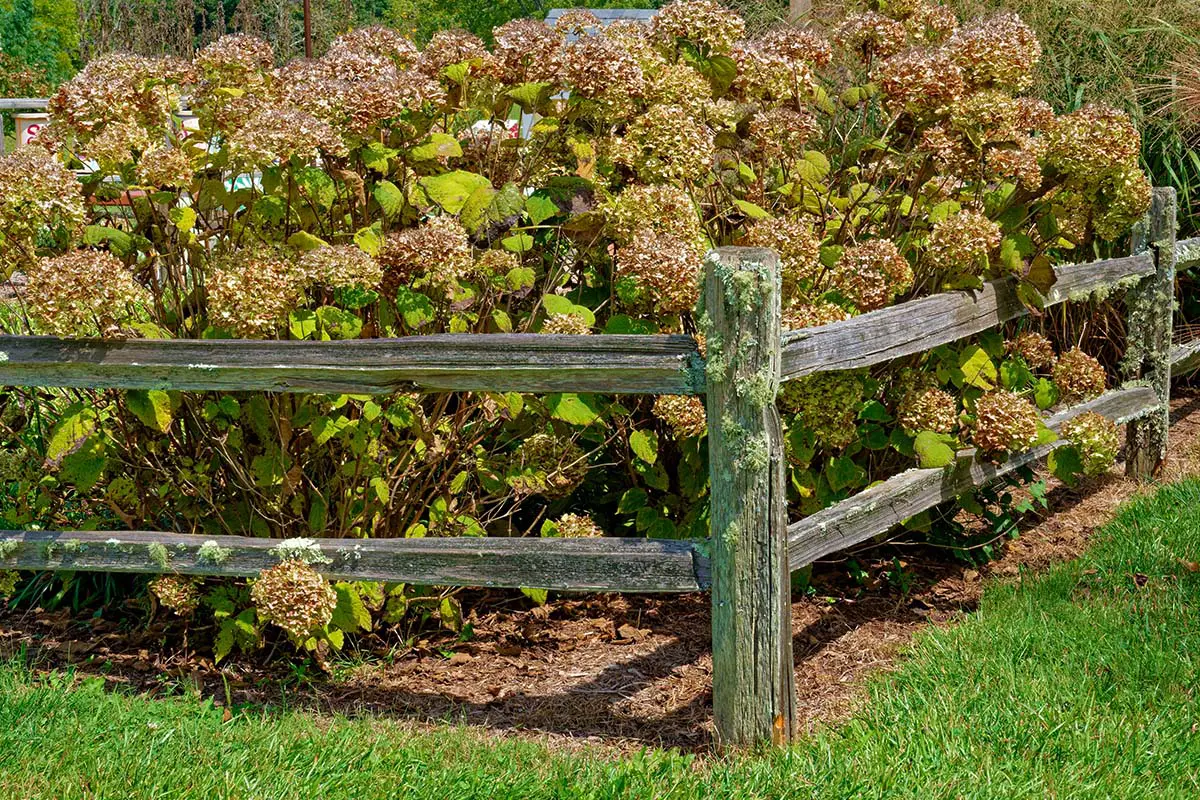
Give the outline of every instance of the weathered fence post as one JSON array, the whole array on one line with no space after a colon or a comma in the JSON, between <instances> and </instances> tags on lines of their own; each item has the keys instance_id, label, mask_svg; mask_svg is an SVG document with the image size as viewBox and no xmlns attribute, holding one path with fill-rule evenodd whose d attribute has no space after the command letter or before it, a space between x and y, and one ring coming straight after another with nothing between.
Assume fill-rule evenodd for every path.
<instances>
[{"instance_id":1,"label":"weathered fence post","mask_svg":"<svg viewBox=\"0 0 1200 800\"><path fill-rule=\"evenodd\" d=\"M1126 297L1127 347L1122 366L1126 382L1137 381L1154 388L1162 405L1152 413L1128 423L1126 474L1141 478L1149 478L1158 472L1166 456L1169 422L1170 358L1173 324L1176 222L1176 196L1174 188L1160 187L1153 190L1152 205L1144 220L1133 228L1132 249L1135 254L1153 249L1157 270L1128 292Z\"/></svg>"},{"instance_id":2,"label":"weathered fence post","mask_svg":"<svg viewBox=\"0 0 1200 800\"><path fill-rule=\"evenodd\" d=\"M778 258L770 249L731 247L715 250L707 258L705 287L708 447L711 479L710 512L712 578L713 685L716 734L721 747L792 740L796 726L783 443L779 416L774 403L780 380L780 298Z\"/></svg>"}]
</instances>

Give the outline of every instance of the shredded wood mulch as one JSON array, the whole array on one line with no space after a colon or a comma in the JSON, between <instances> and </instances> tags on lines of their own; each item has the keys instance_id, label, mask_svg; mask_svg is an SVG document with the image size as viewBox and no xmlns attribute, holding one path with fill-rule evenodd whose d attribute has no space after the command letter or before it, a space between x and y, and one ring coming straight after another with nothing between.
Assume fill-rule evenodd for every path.
<instances>
[{"instance_id":1,"label":"shredded wood mulch","mask_svg":"<svg viewBox=\"0 0 1200 800\"><path fill-rule=\"evenodd\" d=\"M72 615L69 611L11 610L0 615L0 653L26 651L39 671L70 666L79 676L102 675L111 686L154 695L197 692L221 704L302 707L317 711L388 716L417 726L448 721L469 723L501 735L535 736L567 748L596 744L623 749L652 744L704 752L711 742L711 653L707 596L585 596L559 599L539 608L509 594L477 592L462 596L473 634L463 642L449 633L390 631L358 638L352 650L335 657L328 674L296 658L285 642L251 657L235 656L217 667L208 655L212 629L186 626L161 612L148 623L142 609L100 618ZM811 591L794 603L794 644L801 727L806 730L837 722L853 711L868 675L895 666L915 634L927 626L949 624L977 607L984 580L1035 572L1082 553L1094 531L1110 519L1121 502L1148 488L1123 477L1120 465L1109 474L1072 489L1049 479L1049 510L1026 523L1019 539L1006 543L999 558L978 570L933 548L895 542L853 554L866 576L854 582L842 561L816 565ZM1200 472L1200 393L1182 390L1174 401L1171 454L1162 478L1168 480ZM890 574L895 558L903 560L907 586L895 586Z\"/></svg>"}]
</instances>

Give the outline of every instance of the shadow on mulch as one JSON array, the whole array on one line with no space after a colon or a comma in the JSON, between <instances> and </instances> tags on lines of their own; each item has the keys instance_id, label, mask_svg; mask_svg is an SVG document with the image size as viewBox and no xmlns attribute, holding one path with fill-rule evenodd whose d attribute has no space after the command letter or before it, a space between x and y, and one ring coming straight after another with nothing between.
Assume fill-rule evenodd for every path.
<instances>
[{"instance_id":1,"label":"shadow on mulch","mask_svg":"<svg viewBox=\"0 0 1200 800\"><path fill-rule=\"evenodd\" d=\"M359 637L355 651L336 657L331 677L309 666L307 674L299 673L285 643L256 657L234 657L217 668L206 654L212 629L185 629L181 621L161 615L146 627L137 613L120 622L71 616L69 612L9 611L0 616L0 653L24 652L37 669L72 667L80 675L103 675L111 686L158 696L193 691L236 706L305 708L321 712L389 717L416 725L451 722L477 725L499 735L536 736L565 748L596 744L623 749L651 745L704 753L711 742L711 659L708 600L706 594L669 597L605 595L560 599L538 609L494 592L471 592L462 596L474 634L464 643L446 633L426 631L407 647L396 632ZM1049 511L1026 520L1020 539L1007 543L1000 558L979 570L934 549L895 542L852 554L867 576L862 583L850 580L843 558L815 567L811 591L792 605L798 705L803 730L837 722L855 709L866 675L893 667L915 634L927 626L948 624L977 608L984 579L1035 572L1081 553L1094 529L1107 521L1120 503L1143 488L1114 472L1073 489L1049 480ZM1200 393L1182 393L1173 405L1172 451L1163 479L1194 473L1200 444ZM906 594L891 584L888 574L895 556L905 561Z\"/></svg>"}]
</instances>

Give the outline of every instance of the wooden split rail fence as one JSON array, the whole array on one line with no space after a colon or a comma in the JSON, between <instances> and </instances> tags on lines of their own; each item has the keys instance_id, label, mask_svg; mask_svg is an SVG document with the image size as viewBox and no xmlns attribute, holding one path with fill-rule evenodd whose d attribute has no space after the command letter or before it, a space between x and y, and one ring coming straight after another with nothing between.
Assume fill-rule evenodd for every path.
<instances>
[{"instance_id":1,"label":"wooden split rail fence","mask_svg":"<svg viewBox=\"0 0 1200 800\"><path fill-rule=\"evenodd\" d=\"M916 514L1041 457L1054 447L1048 444L996 465L965 451L946 469L910 469L814 515L788 525L784 449L774 398L781 382L817 372L867 367L977 334L1025 314L1011 281L993 282L977 293L949 293L920 299L822 327L782 333L777 258L769 249L721 248L708 256L704 299L709 326L707 363L689 336L444 335L340 342L192 341L85 341L46 337L0 336L0 385L16 386L385 394L400 391L482 391L701 394L706 396L711 487L711 538L704 542L626 538L574 539L463 538L315 540L329 563L318 565L328 578L474 586L637 592L712 591L714 712L718 739L724 745L789 741L795 732L790 585L791 571L881 533ZM1049 305L1118 285L1128 288L1130 352L1140 355L1128 368L1124 387L1052 416L1053 429L1088 409L1129 425L1127 464L1135 474L1149 475L1164 456L1170 369L1200 366L1200 343L1171 348L1172 282L1176 265L1200 264L1200 239L1175 243L1175 194L1156 188L1151 214L1135 231L1132 256L1060 268ZM249 576L276 562L279 540L149 532L0 531L0 567Z\"/></svg>"}]
</instances>

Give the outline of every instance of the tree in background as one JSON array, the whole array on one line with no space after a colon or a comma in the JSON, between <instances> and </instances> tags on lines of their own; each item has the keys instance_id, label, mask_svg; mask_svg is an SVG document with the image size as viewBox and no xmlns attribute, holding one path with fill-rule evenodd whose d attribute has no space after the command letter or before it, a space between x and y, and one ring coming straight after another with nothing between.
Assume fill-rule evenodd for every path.
<instances>
[{"instance_id":1,"label":"tree in background","mask_svg":"<svg viewBox=\"0 0 1200 800\"><path fill-rule=\"evenodd\" d=\"M0 49L7 58L1 63L0 86L6 86L8 80L33 87L42 78L56 84L72 76L79 66L79 39L75 0L0 0ZM8 74L10 68L16 70L13 75Z\"/></svg>"}]
</instances>

